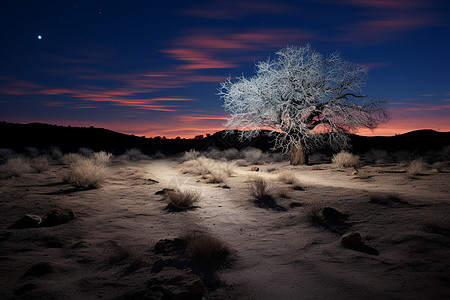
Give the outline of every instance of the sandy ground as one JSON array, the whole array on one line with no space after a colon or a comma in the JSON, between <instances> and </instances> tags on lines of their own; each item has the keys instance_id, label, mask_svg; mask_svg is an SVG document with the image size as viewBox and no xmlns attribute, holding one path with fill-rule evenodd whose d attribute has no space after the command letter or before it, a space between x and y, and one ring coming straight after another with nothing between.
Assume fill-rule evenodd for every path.
<instances>
[{"instance_id":1,"label":"sandy ground","mask_svg":"<svg viewBox=\"0 0 450 300\"><path fill-rule=\"evenodd\" d=\"M450 299L450 174L431 170L423 175L410 178L402 166L393 164L364 166L358 175L352 174L353 169L340 169L330 164L294 167L285 162L260 165L260 172L250 172L251 165L236 167L235 173L221 184L210 184L200 177L181 173L179 163L171 158L133 162L115 161L109 168L110 172L106 182L101 189L78 191L60 180L66 166L55 164L47 172L0 180L0 298L51 299L128 299L144 298L145 291L153 283L174 288L197 276L189 269L173 265L152 273L155 262L162 258L154 250L155 243L163 239L174 239L192 230L207 232L225 242L232 251L232 264L217 271L217 280L211 285L206 284L205 299ZM7 228L25 214L43 215L54 207L73 209L76 217L73 221L59 226L21 229ZM170 212L165 209L167 202L154 192L173 187L190 188L200 192L198 208L183 212ZM257 174L269 182L269 190L285 212L256 207L248 190L248 178ZM348 215L348 222L338 229L311 223L307 220L312 208L328 206ZM341 245L341 235L347 232L360 232L365 244L379 251L379 256L347 249ZM369 202L372 193L398 193L401 201L383 205ZM279 182L277 174L286 170L293 171L303 190L294 190L292 185ZM28 277L25 273L38 263L51 265L51 272Z\"/></svg>"}]
</instances>

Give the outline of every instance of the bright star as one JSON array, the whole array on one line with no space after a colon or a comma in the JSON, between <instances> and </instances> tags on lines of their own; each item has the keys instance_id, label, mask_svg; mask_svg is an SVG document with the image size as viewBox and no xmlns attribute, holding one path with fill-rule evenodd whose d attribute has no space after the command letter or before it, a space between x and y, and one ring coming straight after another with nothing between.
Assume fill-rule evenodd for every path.
<instances>
[{"instance_id":1,"label":"bright star","mask_svg":"<svg viewBox=\"0 0 450 300\"><path fill-rule=\"evenodd\" d=\"M36 37L40 40L43 38L41 37L43 36L39 35Z\"/></svg>"}]
</instances>

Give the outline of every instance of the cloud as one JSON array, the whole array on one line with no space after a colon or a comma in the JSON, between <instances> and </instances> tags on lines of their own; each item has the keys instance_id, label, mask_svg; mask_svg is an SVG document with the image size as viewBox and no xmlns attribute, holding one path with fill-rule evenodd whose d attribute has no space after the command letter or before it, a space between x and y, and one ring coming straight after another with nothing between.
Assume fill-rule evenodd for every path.
<instances>
[{"instance_id":1,"label":"cloud","mask_svg":"<svg viewBox=\"0 0 450 300\"><path fill-rule=\"evenodd\" d=\"M162 50L161 52L178 61L182 62L177 69L184 70L214 69L231 68L235 68L243 61L248 61L247 53L243 57L243 53L251 51L256 54L265 51L276 49L301 42L308 41L315 37L311 32L299 29L279 28L270 28L262 30L255 30L237 33L228 33L221 29L197 30L193 30L183 36L172 42L172 48Z\"/></svg>"}]
</instances>

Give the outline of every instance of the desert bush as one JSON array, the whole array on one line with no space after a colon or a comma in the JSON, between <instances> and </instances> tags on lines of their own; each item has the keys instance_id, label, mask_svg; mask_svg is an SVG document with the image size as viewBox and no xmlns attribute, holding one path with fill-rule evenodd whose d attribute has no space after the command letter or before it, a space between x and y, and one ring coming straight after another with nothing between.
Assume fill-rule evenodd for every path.
<instances>
[{"instance_id":1,"label":"desert bush","mask_svg":"<svg viewBox=\"0 0 450 300\"><path fill-rule=\"evenodd\" d=\"M264 156L262 151L260 149L254 148L247 148L242 150L243 157L249 162L252 164L259 164L263 163Z\"/></svg>"},{"instance_id":2,"label":"desert bush","mask_svg":"<svg viewBox=\"0 0 450 300\"><path fill-rule=\"evenodd\" d=\"M227 149L223 151L223 157L227 160L234 160L240 158L240 155L239 150L238 150L235 148L230 148L232 149Z\"/></svg>"},{"instance_id":3,"label":"desert bush","mask_svg":"<svg viewBox=\"0 0 450 300\"><path fill-rule=\"evenodd\" d=\"M28 147L24 148L24 150L27 156L30 157L34 158L38 157L40 153L38 149L34 147Z\"/></svg>"},{"instance_id":4,"label":"desert bush","mask_svg":"<svg viewBox=\"0 0 450 300\"><path fill-rule=\"evenodd\" d=\"M216 148L211 148L201 154L204 155L202 156L216 160L224 159L223 158L224 156L222 152Z\"/></svg>"},{"instance_id":5,"label":"desert bush","mask_svg":"<svg viewBox=\"0 0 450 300\"><path fill-rule=\"evenodd\" d=\"M297 181L296 177L294 173L290 171L285 171L281 173L278 176L279 181L280 181L287 184L293 184L297 182Z\"/></svg>"},{"instance_id":6,"label":"desert bush","mask_svg":"<svg viewBox=\"0 0 450 300\"><path fill-rule=\"evenodd\" d=\"M80 161L86 159L85 157L77 153L69 153L62 156L61 161L65 164L70 166L73 165L77 164Z\"/></svg>"},{"instance_id":7,"label":"desert bush","mask_svg":"<svg viewBox=\"0 0 450 300\"><path fill-rule=\"evenodd\" d=\"M222 172L218 171L210 171L212 172L208 175L207 182L208 183L220 183L224 182L227 177L227 175Z\"/></svg>"},{"instance_id":8,"label":"desert bush","mask_svg":"<svg viewBox=\"0 0 450 300\"><path fill-rule=\"evenodd\" d=\"M187 233L180 238L186 242L186 251L189 257L194 260L199 260L204 262L208 262L217 263L227 258L230 253L230 249L224 242L217 238L207 233L195 231Z\"/></svg>"},{"instance_id":9,"label":"desert bush","mask_svg":"<svg viewBox=\"0 0 450 300\"><path fill-rule=\"evenodd\" d=\"M34 171L35 172L40 173L50 169L50 165L49 158L46 156L40 156L42 157L37 157L31 160L30 163L31 167Z\"/></svg>"},{"instance_id":10,"label":"desert bush","mask_svg":"<svg viewBox=\"0 0 450 300\"><path fill-rule=\"evenodd\" d=\"M69 183L78 188L83 189L100 188L106 180L107 170L105 166L96 164L93 159L88 159L83 157L75 162L71 163L69 169L63 176L63 181Z\"/></svg>"},{"instance_id":11,"label":"desert bush","mask_svg":"<svg viewBox=\"0 0 450 300\"><path fill-rule=\"evenodd\" d=\"M130 149L127 149L125 153L125 155L128 159L129 160L138 160L147 159L148 157L142 153L140 149L134 148Z\"/></svg>"},{"instance_id":12,"label":"desert bush","mask_svg":"<svg viewBox=\"0 0 450 300\"><path fill-rule=\"evenodd\" d=\"M346 167L344 168L353 167L358 168L362 165L360 161L359 156L354 155L346 151L341 151L333 156L332 161L335 164L339 167Z\"/></svg>"},{"instance_id":13,"label":"desert bush","mask_svg":"<svg viewBox=\"0 0 450 300\"><path fill-rule=\"evenodd\" d=\"M193 149L188 150L190 151L185 151L181 157L180 156L180 161L183 162L196 159L200 154L199 152Z\"/></svg>"},{"instance_id":14,"label":"desert bush","mask_svg":"<svg viewBox=\"0 0 450 300\"><path fill-rule=\"evenodd\" d=\"M278 152L273 152L268 155L264 155L266 156L265 160L269 162L282 162L287 160L287 156L282 153Z\"/></svg>"},{"instance_id":15,"label":"desert bush","mask_svg":"<svg viewBox=\"0 0 450 300\"><path fill-rule=\"evenodd\" d=\"M173 210L178 211L182 211L193 207L194 203L198 202L200 198L200 194L196 190L190 189L183 189L185 190L178 189L174 189L174 190L166 192L167 198L169 203L167 208Z\"/></svg>"},{"instance_id":16,"label":"desert bush","mask_svg":"<svg viewBox=\"0 0 450 300\"><path fill-rule=\"evenodd\" d=\"M327 155L321 152L316 152L316 153L311 154L309 158L310 162L320 162L329 161L330 159Z\"/></svg>"},{"instance_id":17,"label":"desert bush","mask_svg":"<svg viewBox=\"0 0 450 300\"><path fill-rule=\"evenodd\" d=\"M406 170L408 175L419 175L425 173L429 168L429 166L423 161L424 160L420 158L410 162Z\"/></svg>"},{"instance_id":18,"label":"desert bush","mask_svg":"<svg viewBox=\"0 0 450 300\"><path fill-rule=\"evenodd\" d=\"M214 160L210 158L202 157L202 156L192 160L186 161L182 164L181 171L184 173L188 173L203 176L201 177L206 178L214 172L217 176L217 178L222 177L222 175L228 177L232 175L236 166L234 162L223 162Z\"/></svg>"},{"instance_id":19,"label":"desert bush","mask_svg":"<svg viewBox=\"0 0 450 300\"><path fill-rule=\"evenodd\" d=\"M86 147L81 147L78 149L78 153L83 156L86 157L93 157L91 156L95 153L94 152L92 149Z\"/></svg>"},{"instance_id":20,"label":"desert bush","mask_svg":"<svg viewBox=\"0 0 450 300\"><path fill-rule=\"evenodd\" d=\"M112 155L111 153L103 152L105 151L101 151L93 154L93 161L98 165L106 166L111 163L110 162Z\"/></svg>"},{"instance_id":21,"label":"desert bush","mask_svg":"<svg viewBox=\"0 0 450 300\"><path fill-rule=\"evenodd\" d=\"M322 220L322 216L323 204L317 201L314 201L307 205L304 210L307 221L311 224L319 224Z\"/></svg>"},{"instance_id":22,"label":"desert bush","mask_svg":"<svg viewBox=\"0 0 450 300\"><path fill-rule=\"evenodd\" d=\"M7 160L6 163L0 166L0 171L3 175L8 176L19 176L32 172L32 169L27 159L21 156L16 156L18 157L12 157Z\"/></svg>"},{"instance_id":23,"label":"desert bush","mask_svg":"<svg viewBox=\"0 0 450 300\"><path fill-rule=\"evenodd\" d=\"M251 194L254 198L259 199L263 199L269 197L270 195L267 191L267 184L266 180L258 176L251 178L248 186Z\"/></svg>"},{"instance_id":24,"label":"desert bush","mask_svg":"<svg viewBox=\"0 0 450 300\"><path fill-rule=\"evenodd\" d=\"M48 152L51 158L54 159L61 159L63 157L63 153L61 152L60 148L55 146L56 147L51 147Z\"/></svg>"},{"instance_id":25,"label":"desert bush","mask_svg":"<svg viewBox=\"0 0 450 300\"><path fill-rule=\"evenodd\" d=\"M4 148L0 148L0 163L6 162L6 161L14 155L14 151L12 149Z\"/></svg>"}]
</instances>

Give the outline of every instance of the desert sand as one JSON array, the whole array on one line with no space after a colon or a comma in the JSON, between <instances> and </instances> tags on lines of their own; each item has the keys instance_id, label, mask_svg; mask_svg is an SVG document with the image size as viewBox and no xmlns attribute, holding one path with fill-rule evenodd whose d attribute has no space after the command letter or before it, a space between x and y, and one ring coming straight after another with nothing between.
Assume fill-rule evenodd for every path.
<instances>
[{"instance_id":1,"label":"desert sand","mask_svg":"<svg viewBox=\"0 0 450 300\"><path fill-rule=\"evenodd\" d=\"M32 173L0 179L0 277L1 299L159 299L167 291L173 292L173 299L182 299L184 288L202 282L201 294L204 299L450 299L450 174L448 169L439 170L431 169L422 175L407 176L404 165L383 163L364 165L356 175L353 168L339 168L329 162L312 166L292 166L286 161L258 165L259 172L251 171L252 164L236 166L233 174L221 183L209 183L201 176L183 174L180 162L175 158L132 160L114 159L109 167L106 182L99 189L77 190L60 179L67 166L53 161L50 169L38 174ZM185 262L182 251L157 253L154 246L161 240L171 241L193 231L206 232L224 242L230 250L227 264L209 272L206 268L196 268ZM59 226L16 229L8 228L25 214L43 216L54 208L72 209L75 219ZM166 196L157 193L165 188L195 189L201 197L194 209L178 212L167 210ZM249 182L255 175L267 180L269 193L275 197L279 209L257 207L249 191ZM332 207L348 218L336 226L318 222L311 222L311 216L324 207ZM364 244L378 254L357 251L341 245L342 234L360 232ZM396 194L400 200L381 203L369 200L374 195ZM281 183L277 176L285 170L295 174L296 184ZM44 271L32 273L35 265L44 266Z\"/></svg>"}]
</instances>

